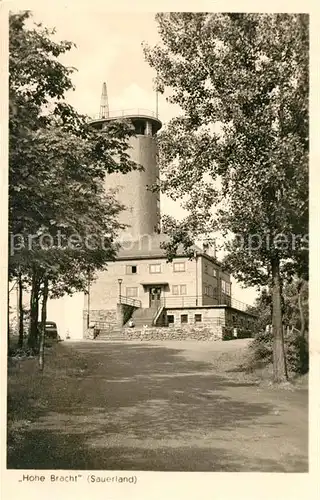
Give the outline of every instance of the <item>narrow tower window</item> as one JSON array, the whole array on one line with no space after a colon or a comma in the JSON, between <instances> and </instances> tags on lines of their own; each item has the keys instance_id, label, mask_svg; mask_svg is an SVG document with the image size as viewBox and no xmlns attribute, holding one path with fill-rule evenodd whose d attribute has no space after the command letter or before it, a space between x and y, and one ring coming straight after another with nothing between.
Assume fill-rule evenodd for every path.
<instances>
[{"instance_id":1,"label":"narrow tower window","mask_svg":"<svg viewBox=\"0 0 320 500\"><path fill-rule=\"evenodd\" d=\"M148 121L146 121L145 130L145 135L148 136L152 136L152 123Z\"/></svg>"}]
</instances>

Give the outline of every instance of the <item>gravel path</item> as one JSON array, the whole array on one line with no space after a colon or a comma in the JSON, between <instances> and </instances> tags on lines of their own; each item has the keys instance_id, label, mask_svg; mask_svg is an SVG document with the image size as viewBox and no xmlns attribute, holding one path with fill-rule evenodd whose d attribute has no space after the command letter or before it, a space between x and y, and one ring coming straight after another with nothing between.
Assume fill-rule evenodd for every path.
<instances>
[{"instance_id":1,"label":"gravel path","mask_svg":"<svg viewBox=\"0 0 320 500\"><path fill-rule=\"evenodd\" d=\"M248 343L247 339L228 342L127 342L123 343L99 342L65 342L49 352L44 375L39 375L34 360L23 361L11 369L9 375L9 441L8 468L100 470L221 471L304 472L308 469L307 445L308 435L307 391L303 389L289 390L258 386L254 379L237 372L236 367Z\"/></svg>"}]
</instances>

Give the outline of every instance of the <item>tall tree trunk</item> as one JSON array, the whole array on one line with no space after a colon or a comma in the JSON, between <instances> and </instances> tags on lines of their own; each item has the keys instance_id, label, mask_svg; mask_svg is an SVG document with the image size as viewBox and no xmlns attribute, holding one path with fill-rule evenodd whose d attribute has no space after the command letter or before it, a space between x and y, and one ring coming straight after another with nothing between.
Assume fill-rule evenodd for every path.
<instances>
[{"instance_id":1,"label":"tall tree trunk","mask_svg":"<svg viewBox=\"0 0 320 500\"><path fill-rule=\"evenodd\" d=\"M32 278L32 282L30 302L30 327L28 340L28 344L31 348L35 348L37 346L38 338L38 326L39 304L40 281L35 271L34 271Z\"/></svg>"},{"instance_id":2,"label":"tall tree trunk","mask_svg":"<svg viewBox=\"0 0 320 500\"><path fill-rule=\"evenodd\" d=\"M271 262L272 276L272 315L273 337L273 370L274 382L277 383L288 380L285 355L282 322L281 284L280 277L280 264L279 260L276 256Z\"/></svg>"},{"instance_id":3,"label":"tall tree trunk","mask_svg":"<svg viewBox=\"0 0 320 500\"><path fill-rule=\"evenodd\" d=\"M305 327L305 317L303 309L302 300L303 284L304 284L302 280L300 280L297 287L298 289L298 303L300 318L300 333L302 337L304 337L306 328Z\"/></svg>"},{"instance_id":4,"label":"tall tree trunk","mask_svg":"<svg viewBox=\"0 0 320 500\"><path fill-rule=\"evenodd\" d=\"M19 272L18 281L18 312L19 310L18 317L18 322L19 336L18 345L21 349L23 346L24 326L23 322L24 318L23 303L23 288L22 277L21 272Z\"/></svg>"},{"instance_id":5,"label":"tall tree trunk","mask_svg":"<svg viewBox=\"0 0 320 500\"><path fill-rule=\"evenodd\" d=\"M9 281L8 279L7 296L7 355L9 355L10 351L10 292L9 285Z\"/></svg>"},{"instance_id":6,"label":"tall tree trunk","mask_svg":"<svg viewBox=\"0 0 320 500\"><path fill-rule=\"evenodd\" d=\"M43 295L42 303L41 318L41 334L40 338L39 361L39 368L42 372L44 368L44 356L45 336L45 332L47 315L47 311L48 289L48 279L46 276L44 280Z\"/></svg>"}]
</instances>

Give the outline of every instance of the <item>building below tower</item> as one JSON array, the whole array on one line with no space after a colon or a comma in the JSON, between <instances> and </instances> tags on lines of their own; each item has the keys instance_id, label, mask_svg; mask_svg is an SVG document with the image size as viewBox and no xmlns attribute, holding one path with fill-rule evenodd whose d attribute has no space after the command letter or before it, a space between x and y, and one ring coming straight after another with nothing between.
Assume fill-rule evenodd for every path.
<instances>
[{"instance_id":1,"label":"building below tower","mask_svg":"<svg viewBox=\"0 0 320 500\"><path fill-rule=\"evenodd\" d=\"M233 299L232 295L230 275L222 270L221 264L207 248L193 247L194 258L190 258L181 247L172 262L168 262L162 244L168 239L162 234L123 243L115 261L109 263L106 271L99 273L98 279L91 284L89 293L86 297L83 321L85 336L89 324L94 322L100 338L112 338L115 334L117 338L125 338L129 325L133 325L131 332L139 332L147 327L162 329L162 334L170 336L175 328L191 328L194 324L198 333L207 328L222 338L223 332L226 328L249 330L253 327L254 316L249 312L247 305Z\"/></svg>"}]
</instances>

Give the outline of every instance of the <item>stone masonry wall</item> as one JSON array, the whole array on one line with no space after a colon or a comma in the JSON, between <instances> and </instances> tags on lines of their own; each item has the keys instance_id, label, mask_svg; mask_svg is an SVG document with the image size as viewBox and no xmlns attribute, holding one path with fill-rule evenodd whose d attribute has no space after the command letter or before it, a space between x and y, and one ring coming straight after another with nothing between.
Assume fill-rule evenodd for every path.
<instances>
[{"instance_id":1,"label":"stone masonry wall","mask_svg":"<svg viewBox=\"0 0 320 500\"><path fill-rule=\"evenodd\" d=\"M196 340L209 341L222 340L222 326L209 326L185 325L183 326L177 326L168 328L166 327L149 327L145 329L126 328L122 330L124 340L191 340Z\"/></svg>"},{"instance_id":2,"label":"stone masonry wall","mask_svg":"<svg viewBox=\"0 0 320 500\"><path fill-rule=\"evenodd\" d=\"M206 327L212 327L215 325L223 326L225 323L225 308L210 308L201 307L197 308L167 308L166 310L167 316L170 315L174 316L174 323L170 325L170 329L173 325L176 326L181 326L181 315L188 315L188 323L183 325L183 326L196 324L195 319L195 314L201 314L201 326Z\"/></svg>"},{"instance_id":3,"label":"stone masonry wall","mask_svg":"<svg viewBox=\"0 0 320 500\"><path fill-rule=\"evenodd\" d=\"M117 328L121 328L129 320L133 313L136 308L132 306L124 304L118 305L117 304L117 309L104 309L90 310L90 323L97 323L97 327L105 331L111 330ZM84 309L83 314L83 327L84 337L87 338L88 336L87 327L87 323L88 311Z\"/></svg>"},{"instance_id":4,"label":"stone masonry wall","mask_svg":"<svg viewBox=\"0 0 320 500\"><path fill-rule=\"evenodd\" d=\"M90 310L90 323L98 323L98 325L102 325L106 328L111 329L117 327L119 319L119 314L117 310L111 309L109 310L105 309ZM88 338L87 319L88 315L88 311L84 309L83 314L83 326L84 338Z\"/></svg>"}]
</instances>

